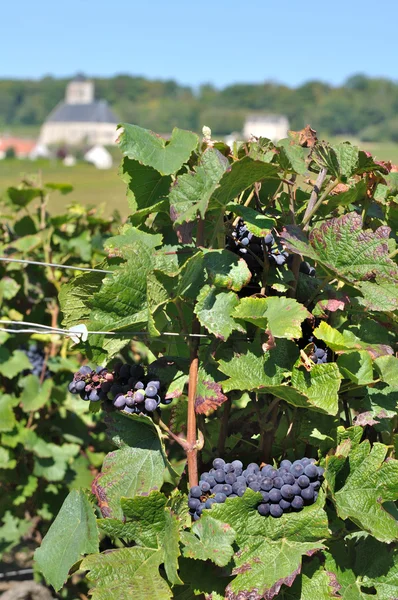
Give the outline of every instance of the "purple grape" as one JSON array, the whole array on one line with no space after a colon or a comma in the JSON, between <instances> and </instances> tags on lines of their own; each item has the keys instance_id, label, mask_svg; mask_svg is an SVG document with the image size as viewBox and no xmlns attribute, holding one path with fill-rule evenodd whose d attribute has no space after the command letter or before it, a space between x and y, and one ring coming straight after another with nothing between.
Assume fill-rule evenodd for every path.
<instances>
[{"instance_id":1,"label":"purple grape","mask_svg":"<svg viewBox=\"0 0 398 600\"><path fill-rule=\"evenodd\" d=\"M200 499L195 498L191 498L190 500L189 498L188 504L189 508L196 511L199 507L201 503L200 500Z\"/></svg>"},{"instance_id":2,"label":"purple grape","mask_svg":"<svg viewBox=\"0 0 398 600\"><path fill-rule=\"evenodd\" d=\"M282 498L279 503L279 505L282 509L285 513L286 512L290 509L291 505L291 503L286 500Z\"/></svg>"},{"instance_id":3,"label":"purple grape","mask_svg":"<svg viewBox=\"0 0 398 600\"><path fill-rule=\"evenodd\" d=\"M134 393L134 397L135 403L139 404L143 402L145 399L145 394L141 391L139 390Z\"/></svg>"},{"instance_id":4,"label":"purple grape","mask_svg":"<svg viewBox=\"0 0 398 600\"><path fill-rule=\"evenodd\" d=\"M273 487L276 488L281 489L284 484L284 482L282 478L280 477L275 477L273 480Z\"/></svg>"},{"instance_id":5,"label":"purple grape","mask_svg":"<svg viewBox=\"0 0 398 600\"><path fill-rule=\"evenodd\" d=\"M244 494L247 488L242 486L243 487L240 487L235 493L238 495L236 496L242 497Z\"/></svg>"},{"instance_id":6,"label":"purple grape","mask_svg":"<svg viewBox=\"0 0 398 600\"><path fill-rule=\"evenodd\" d=\"M312 464L310 464L306 466L304 470L305 475L310 479L316 479L318 476L318 470L316 466Z\"/></svg>"},{"instance_id":7,"label":"purple grape","mask_svg":"<svg viewBox=\"0 0 398 600\"><path fill-rule=\"evenodd\" d=\"M314 499L314 491L312 487L310 486L302 490L301 495L301 496L303 499L303 500L308 502Z\"/></svg>"},{"instance_id":8,"label":"purple grape","mask_svg":"<svg viewBox=\"0 0 398 600\"><path fill-rule=\"evenodd\" d=\"M264 491L262 491L260 492L263 498L263 501L266 503L270 502L269 501L269 493Z\"/></svg>"},{"instance_id":9,"label":"purple grape","mask_svg":"<svg viewBox=\"0 0 398 600\"><path fill-rule=\"evenodd\" d=\"M270 502L275 503L279 503L282 497L280 490L273 488L269 493L269 498Z\"/></svg>"},{"instance_id":10,"label":"purple grape","mask_svg":"<svg viewBox=\"0 0 398 600\"><path fill-rule=\"evenodd\" d=\"M261 489L268 492L269 491L273 488L273 479L269 478L270 477L266 477L262 480L261 485Z\"/></svg>"},{"instance_id":11,"label":"purple grape","mask_svg":"<svg viewBox=\"0 0 398 600\"><path fill-rule=\"evenodd\" d=\"M270 512L270 505L267 503L263 503L259 505L257 509L259 514L262 516L267 516Z\"/></svg>"},{"instance_id":12,"label":"purple grape","mask_svg":"<svg viewBox=\"0 0 398 600\"><path fill-rule=\"evenodd\" d=\"M271 516L275 518L279 518L282 516L283 512L282 508L278 505L280 504L271 504L270 507L270 512Z\"/></svg>"},{"instance_id":13,"label":"purple grape","mask_svg":"<svg viewBox=\"0 0 398 600\"><path fill-rule=\"evenodd\" d=\"M290 460L284 459L286 460L281 461L280 466L280 467L285 468L289 471L292 464Z\"/></svg>"},{"instance_id":14,"label":"purple grape","mask_svg":"<svg viewBox=\"0 0 398 600\"><path fill-rule=\"evenodd\" d=\"M217 458L213 460L213 465L214 469L218 470L219 469L223 469L225 464L225 461L221 458Z\"/></svg>"},{"instance_id":15,"label":"purple grape","mask_svg":"<svg viewBox=\"0 0 398 600\"><path fill-rule=\"evenodd\" d=\"M300 476L304 473L304 467L299 463L293 463L293 464L290 469L290 473L296 478Z\"/></svg>"},{"instance_id":16,"label":"purple grape","mask_svg":"<svg viewBox=\"0 0 398 600\"><path fill-rule=\"evenodd\" d=\"M215 480L219 483L224 483L225 481L225 473L223 469L221 468L222 469L217 469L214 474L214 476Z\"/></svg>"},{"instance_id":17,"label":"purple grape","mask_svg":"<svg viewBox=\"0 0 398 600\"><path fill-rule=\"evenodd\" d=\"M285 484L294 485L295 481L296 481L294 476L293 476L290 472L283 475L282 478Z\"/></svg>"},{"instance_id":18,"label":"purple grape","mask_svg":"<svg viewBox=\"0 0 398 600\"><path fill-rule=\"evenodd\" d=\"M149 412L154 412L156 409L158 405L157 401L152 398L147 398L145 401L145 409Z\"/></svg>"},{"instance_id":19,"label":"purple grape","mask_svg":"<svg viewBox=\"0 0 398 600\"><path fill-rule=\"evenodd\" d=\"M291 503L291 507L295 510L300 510L303 508L304 504L304 502L301 496L295 496Z\"/></svg>"},{"instance_id":20,"label":"purple grape","mask_svg":"<svg viewBox=\"0 0 398 600\"><path fill-rule=\"evenodd\" d=\"M300 475L302 476L298 477L297 482L300 487L301 488L305 488L309 486L310 482L309 478L305 475Z\"/></svg>"},{"instance_id":21,"label":"purple grape","mask_svg":"<svg viewBox=\"0 0 398 600\"><path fill-rule=\"evenodd\" d=\"M290 500L293 499L294 495L294 491L292 486L287 484L284 484L281 489L281 493L282 497L286 500Z\"/></svg>"},{"instance_id":22,"label":"purple grape","mask_svg":"<svg viewBox=\"0 0 398 600\"><path fill-rule=\"evenodd\" d=\"M215 502L218 503L223 503L225 502L227 497L226 496L224 493L217 493L214 497Z\"/></svg>"},{"instance_id":23,"label":"purple grape","mask_svg":"<svg viewBox=\"0 0 398 600\"><path fill-rule=\"evenodd\" d=\"M210 485L207 481L203 481L203 480L199 482L199 487L201 488L202 492L206 492L210 491Z\"/></svg>"},{"instance_id":24,"label":"purple grape","mask_svg":"<svg viewBox=\"0 0 398 600\"><path fill-rule=\"evenodd\" d=\"M206 509L210 509L215 502L216 504L216 500L213 498L208 498L205 503L205 507Z\"/></svg>"},{"instance_id":25,"label":"purple grape","mask_svg":"<svg viewBox=\"0 0 398 600\"><path fill-rule=\"evenodd\" d=\"M85 390L86 384L85 382L80 380L81 381L76 381L75 386L77 392L81 392L81 391Z\"/></svg>"},{"instance_id":26,"label":"purple grape","mask_svg":"<svg viewBox=\"0 0 398 600\"><path fill-rule=\"evenodd\" d=\"M160 381L156 380L150 380L147 385L150 386L154 386L159 392L160 386Z\"/></svg>"},{"instance_id":27,"label":"purple grape","mask_svg":"<svg viewBox=\"0 0 398 600\"><path fill-rule=\"evenodd\" d=\"M235 473L227 473L225 477L225 481L226 483L231 485L233 484L237 481L237 477L236 477Z\"/></svg>"},{"instance_id":28,"label":"purple grape","mask_svg":"<svg viewBox=\"0 0 398 600\"><path fill-rule=\"evenodd\" d=\"M113 405L118 408L121 408L125 406L126 402L126 400L123 394L120 394L116 396L113 402Z\"/></svg>"},{"instance_id":29,"label":"purple grape","mask_svg":"<svg viewBox=\"0 0 398 600\"><path fill-rule=\"evenodd\" d=\"M261 489L260 483L256 481L252 481L249 485L250 489L251 489L256 492L259 492Z\"/></svg>"},{"instance_id":30,"label":"purple grape","mask_svg":"<svg viewBox=\"0 0 398 600\"><path fill-rule=\"evenodd\" d=\"M134 387L134 389L138 390L142 390L146 387L145 386L142 382L137 382Z\"/></svg>"},{"instance_id":31,"label":"purple grape","mask_svg":"<svg viewBox=\"0 0 398 600\"><path fill-rule=\"evenodd\" d=\"M323 477L325 470L323 467L318 466L317 469L318 473L318 477L321 478Z\"/></svg>"},{"instance_id":32,"label":"purple grape","mask_svg":"<svg viewBox=\"0 0 398 600\"><path fill-rule=\"evenodd\" d=\"M73 394L76 394L77 392L75 381L73 381L69 383L68 388L69 392Z\"/></svg>"},{"instance_id":33,"label":"purple grape","mask_svg":"<svg viewBox=\"0 0 398 600\"><path fill-rule=\"evenodd\" d=\"M238 469L243 469L243 463L239 460L234 460L231 464L235 470Z\"/></svg>"},{"instance_id":34,"label":"purple grape","mask_svg":"<svg viewBox=\"0 0 398 600\"><path fill-rule=\"evenodd\" d=\"M88 366L82 366L81 368L80 366L79 372L84 375L87 375L91 373L92 371L92 369Z\"/></svg>"},{"instance_id":35,"label":"purple grape","mask_svg":"<svg viewBox=\"0 0 398 600\"><path fill-rule=\"evenodd\" d=\"M232 492L232 486L228 484L224 484L222 487L222 493L223 493L227 496L229 496Z\"/></svg>"},{"instance_id":36,"label":"purple grape","mask_svg":"<svg viewBox=\"0 0 398 600\"><path fill-rule=\"evenodd\" d=\"M156 396L158 391L156 386L152 385L148 385L145 390L145 395L150 398L154 398Z\"/></svg>"},{"instance_id":37,"label":"purple grape","mask_svg":"<svg viewBox=\"0 0 398 600\"><path fill-rule=\"evenodd\" d=\"M194 486L190 488L190 496L193 498L200 498L202 494L202 491L200 487L198 486Z\"/></svg>"},{"instance_id":38,"label":"purple grape","mask_svg":"<svg viewBox=\"0 0 398 600\"><path fill-rule=\"evenodd\" d=\"M93 402L96 402L100 400L100 397L97 391L98 390L92 390L89 395L89 400Z\"/></svg>"}]
</instances>

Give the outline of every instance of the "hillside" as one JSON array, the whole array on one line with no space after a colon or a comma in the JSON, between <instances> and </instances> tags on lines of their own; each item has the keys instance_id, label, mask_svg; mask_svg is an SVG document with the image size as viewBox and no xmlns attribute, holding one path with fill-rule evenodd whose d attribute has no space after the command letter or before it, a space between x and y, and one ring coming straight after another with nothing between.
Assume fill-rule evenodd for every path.
<instances>
[{"instance_id":1,"label":"hillside","mask_svg":"<svg viewBox=\"0 0 398 600\"><path fill-rule=\"evenodd\" d=\"M205 84L196 91L173 81L152 80L126 75L118 75L111 78L94 78L97 96L106 99L122 121L133 122L156 131L167 132L174 126L200 131L202 124L209 125L216 134L226 134L241 129L247 111L266 111L288 115L292 129L298 129L308 122L323 135L335 135L355 136L365 141L389 140L398 143L398 83L385 79L376 79L356 74L338 88L319 81L313 81L296 88L292 88L272 82L257 84L239 83L220 89ZM0 128L18 131L35 131L54 107L63 97L67 80L47 77L40 80L0 80Z\"/></svg>"}]
</instances>

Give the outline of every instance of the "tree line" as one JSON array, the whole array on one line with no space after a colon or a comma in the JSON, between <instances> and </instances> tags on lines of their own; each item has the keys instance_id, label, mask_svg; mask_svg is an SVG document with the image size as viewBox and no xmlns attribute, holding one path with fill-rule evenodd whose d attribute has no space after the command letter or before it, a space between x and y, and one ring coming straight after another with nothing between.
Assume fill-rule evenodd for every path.
<instances>
[{"instance_id":1,"label":"tree line","mask_svg":"<svg viewBox=\"0 0 398 600\"><path fill-rule=\"evenodd\" d=\"M299 129L309 122L323 135L343 135L356 136L366 141L390 140L398 142L398 83L384 78L371 78L364 75L355 75L347 79L343 85L336 87L320 81L309 81L295 88L272 82L257 84L238 83L219 89L206 83L195 90L171 80L161 81L126 75L118 75L111 78L95 78L96 96L107 100L120 120L138 124L143 127L166 133L176 126L197 131L206 123L218 135L242 130L246 113L256 111L284 114L289 118L292 129ZM0 80L0 126L25 125L40 125L52 110L63 98L68 80L45 77L39 80Z\"/></svg>"}]
</instances>

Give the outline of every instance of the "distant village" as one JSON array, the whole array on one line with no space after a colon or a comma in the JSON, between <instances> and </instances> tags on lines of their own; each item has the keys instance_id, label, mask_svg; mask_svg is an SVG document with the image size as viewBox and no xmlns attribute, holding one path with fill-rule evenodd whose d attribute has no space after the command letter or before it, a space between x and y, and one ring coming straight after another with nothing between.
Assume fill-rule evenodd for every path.
<instances>
[{"instance_id":1,"label":"distant village","mask_svg":"<svg viewBox=\"0 0 398 600\"><path fill-rule=\"evenodd\" d=\"M64 166L74 166L78 159L91 163L98 169L110 169L113 163L112 155L107 148L115 145L117 136L116 127L119 121L105 100L95 98L94 83L82 75L78 75L66 85L65 98L52 111L42 125L38 139L24 139L5 134L0 136L0 160L12 157L31 160L57 158L63 161ZM234 141L247 140L253 136L266 138L276 141L286 137L289 127L288 119L284 116L258 112L247 115L242 132L233 132L224 140L231 145Z\"/></svg>"}]
</instances>

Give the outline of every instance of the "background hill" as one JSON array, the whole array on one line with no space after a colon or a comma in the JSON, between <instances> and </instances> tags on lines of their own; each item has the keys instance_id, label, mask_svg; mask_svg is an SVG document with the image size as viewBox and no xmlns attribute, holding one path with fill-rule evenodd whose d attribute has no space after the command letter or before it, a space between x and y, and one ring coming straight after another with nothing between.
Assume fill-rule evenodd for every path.
<instances>
[{"instance_id":1,"label":"background hill","mask_svg":"<svg viewBox=\"0 0 398 600\"><path fill-rule=\"evenodd\" d=\"M312 81L296 88L270 82L259 84L234 84L219 90L210 85L203 85L197 90L179 84L173 80L163 81L125 75L119 75L111 78L94 78L97 97L106 99L122 121L133 122L158 132L168 132L175 126L199 131L203 124L210 126L214 133L220 135L241 130L245 114L256 110L279 113L287 115L292 129L299 129L309 122L321 135L357 137L364 141L388 140L398 143L398 83L387 79L367 77L363 75L351 76L340 88L318 81ZM38 127L64 95L67 80L46 77L39 80L0 80L0 129L18 130Z\"/></svg>"}]
</instances>

